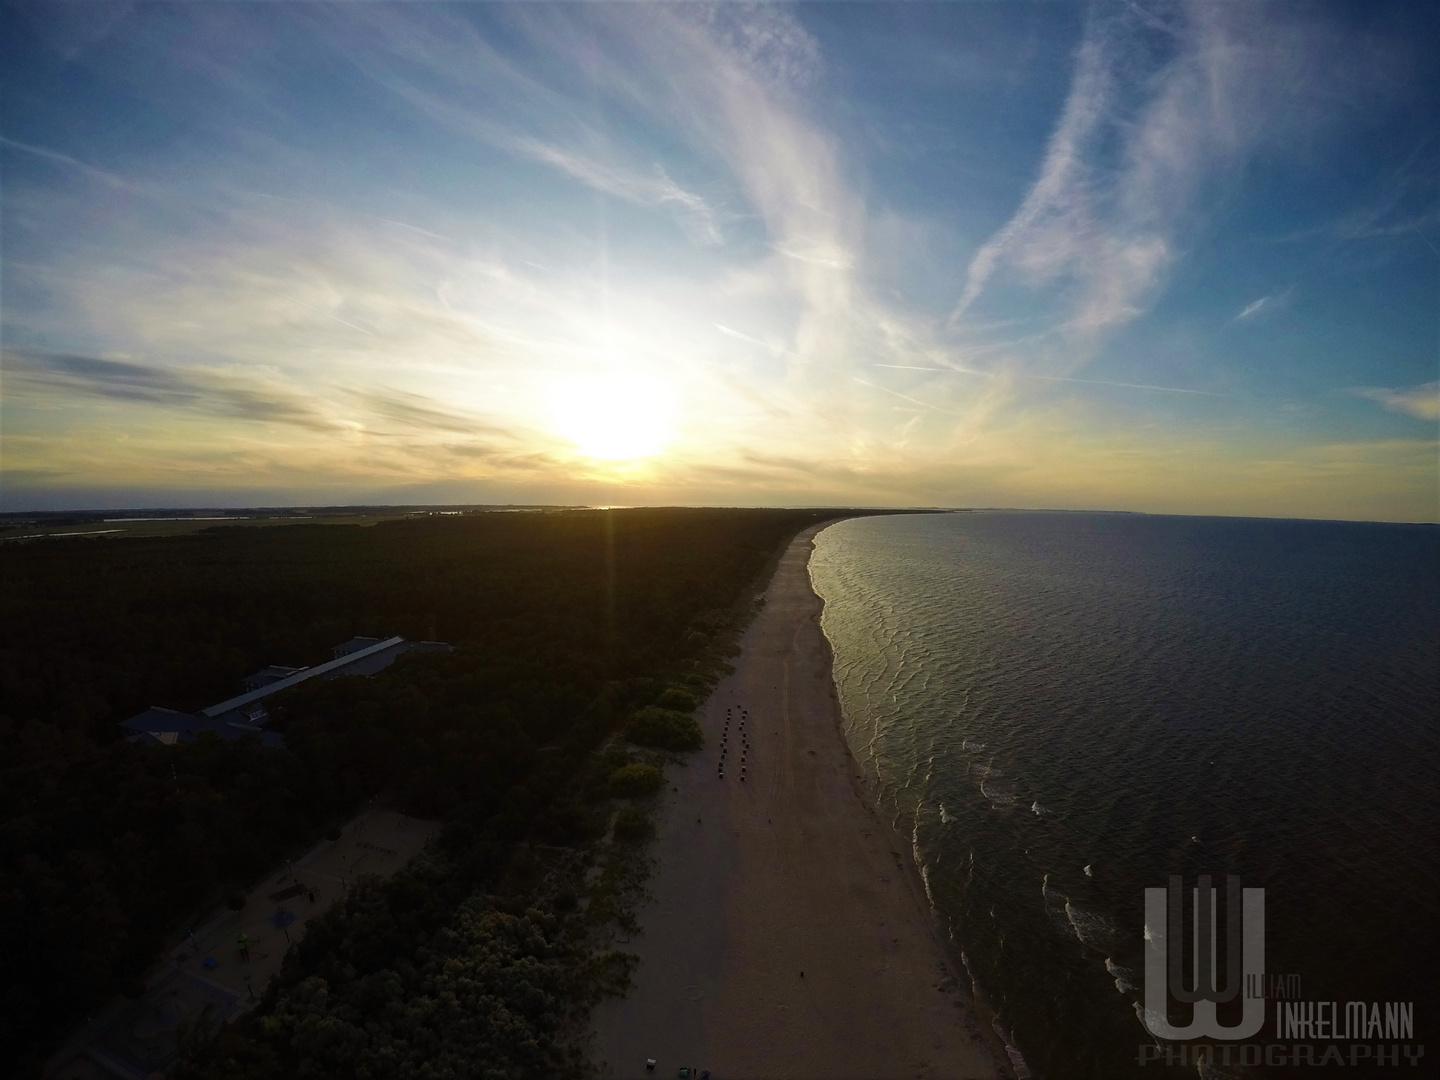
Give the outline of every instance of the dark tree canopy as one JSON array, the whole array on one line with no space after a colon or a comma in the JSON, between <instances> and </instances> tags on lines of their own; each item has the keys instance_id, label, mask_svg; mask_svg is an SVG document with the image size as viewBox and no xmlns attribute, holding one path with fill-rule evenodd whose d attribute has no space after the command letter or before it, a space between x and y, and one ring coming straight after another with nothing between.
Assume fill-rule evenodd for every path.
<instances>
[{"instance_id":1,"label":"dark tree canopy","mask_svg":"<svg viewBox=\"0 0 1440 1080\"><path fill-rule=\"evenodd\" d=\"M460 931L454 913L501 864L510 844L533 832L560 844L594 834L597 822L573 791L595 748L636 712L688 677L701 697L707 680L694 666L711 642L734 626L737 601L789 535L829 514L817 511L629 510L491 513L352 526L229 527L169 538L46 541L0 548L0 922L0 1060L30 1071L86 1011L135 983L170 934L379 794L413 813L447 818L439 871L402 876L419 895L392 903L427 914L393 941L389 959L404 969L423 934L448 933L494 942L517 970L534 970L533 993L496 1001L497 1016L548 1015L546 918L470 910ZM266 750L253 740L146 748L122 742L117 722L149 705L193 710L238 692L241 676L266 664L314 665L352 635L393 635L453 642L453 654L409 654L378 677L312 681L273 699L286 750ZM324 968L325 934L312 934L291 969L295 988ZM286 1001L296 1032L310 1030L318 983ZM591 784L602 795L613 765Z\"/></svg>"},{"instance_id":2,"label":"dark tree canopy","mask_svg":"<svg viewBox=\"0 0 1440 1080\"><path fill-rule=\"evenodd\" d=\"M626 724L624 731L627 739L635 744L679 752L698 750L703 744L703 735L698 723L686 713L653 705L638 709Z\"/></svg>"}]
</instances>

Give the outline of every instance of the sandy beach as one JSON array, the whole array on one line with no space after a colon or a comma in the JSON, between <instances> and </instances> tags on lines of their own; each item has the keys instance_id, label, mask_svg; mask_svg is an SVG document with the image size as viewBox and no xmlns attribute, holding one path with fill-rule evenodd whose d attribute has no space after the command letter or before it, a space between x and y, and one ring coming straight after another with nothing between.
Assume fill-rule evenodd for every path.
<instances>
[{"instance_id":1,"label":"sandy beach","mask_svg":"<svg viewBox=\"0 0 1440 1080\"><path fill-rule=\"evenodd\" d=\"M957 973L936 929L904 840L875 811L841 734L829 645L818 625L822 604L811 588L807 565L818 526L798 534L780 561L761 612L744 636L736 666L697 715L706 733L706 747L666 773L671 786L658 819L650 902L638 913L644 933L622 946L641 957L629 996L604 1002L595 1012L592 1058L613 1077L676 1077L678 1068L707 1069L716 1080L839 1078L990 1078L1005 1075L968 1005L962 971ZM723 779L717 770L723 747L728 749ZM646 1058L657 1059L656 1072L645 1072Z\"/></svg>"}]
</instances>

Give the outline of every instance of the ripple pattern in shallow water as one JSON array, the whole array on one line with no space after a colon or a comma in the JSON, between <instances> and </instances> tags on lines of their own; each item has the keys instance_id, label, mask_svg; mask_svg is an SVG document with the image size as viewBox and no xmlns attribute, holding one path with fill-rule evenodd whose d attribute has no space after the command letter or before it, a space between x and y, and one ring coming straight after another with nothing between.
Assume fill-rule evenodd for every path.
<instances>
[{"instance_id":1,"label":"ripple pattern in shallow water","mask_svg":"<svg viewBox=\"0 0 1440 1080\"><path fill-rule=\"evenodd\" d=\"M852 748L876 782L883 806L912 838L934 903L949 920L975 979L1038 1077L1129 1076L1144 1032L1136 1019L1145 887L1164 886L1168 874L1234 874L1267 890L1267 970L1301 973L1307 999L1414 1000L1418 1027L1440 1022L1434 989L1418 958L1440 954L1440 878L1432 852L1440 847L1440 531L1433 527L1094 514L977 512L948 515L853 519L821 532L812 563Z\"/></svg>"}]
</instances>

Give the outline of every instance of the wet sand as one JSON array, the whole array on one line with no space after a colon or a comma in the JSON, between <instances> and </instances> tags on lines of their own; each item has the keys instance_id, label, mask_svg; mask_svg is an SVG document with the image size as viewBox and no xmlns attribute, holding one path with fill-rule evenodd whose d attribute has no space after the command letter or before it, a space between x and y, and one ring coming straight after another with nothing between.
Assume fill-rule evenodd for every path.
<instances>
[{"instance_id":1,"label":"wet sand","mask_svg":"<svg viewBox=\"0 0 1440 1080\"><path fill-rule=\"evenodd\" d=\"M990 1078L1004 1075L964 996L964 972L955 970L938 934L904 842L875 811L841 733L829 645L818 625L822 604L811 588L807 564L819 526L802 532L786 551L767 590L765 607L744 636L735 672L724 680L697 715L706 733L706 748L666 771L671 790L658 817L650 902L637 914L644 933L621 947L641 957L629 996L604 1002L594 1015L593 1059L611 1077L676 1077L678 1068L708 1069L716 1080L942 1078ZM722 747L728 747L723 780L717 773ZM658 1060L655 1073L645 1072L648 1057Z\"/></svg>"}]
</instances>

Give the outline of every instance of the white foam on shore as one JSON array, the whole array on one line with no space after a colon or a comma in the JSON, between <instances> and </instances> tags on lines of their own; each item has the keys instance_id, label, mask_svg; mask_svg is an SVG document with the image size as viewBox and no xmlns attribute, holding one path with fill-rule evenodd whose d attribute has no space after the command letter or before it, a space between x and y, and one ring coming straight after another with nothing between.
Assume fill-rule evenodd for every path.
<instances>
[{"instance_id":1,"label":"white foam on shore","mask_svg":"<svg viewBox=\"0 0 1440 1080\"><path fill-rule=\"evenodd\" d=\"M1085 910L1073 904L1068 896L1049 886L1049 873L1042 877L1042 895L1047 913L1056 927L1062 930L1067 928L1079 943L1099 951L1107 950L1116 939L1116 930L1113 924L1103 916Z\"/></svg>"},{"instance_id":2,"label":"white foam on shore","mask_svg":"<svg viewBox=\"0 0 1440 1080\"><path fill-rule=\"evenodd\" d=\"M922 882L927 901L933 915L939 914L931 888L930 879L928 868L917 860L917 865Z\"/></svg>"},{"instance_id":3,"label":"white foam on shore","mask_svg":"<svg viewBox=\"0 0 1440 1080\"><path fill-rule=\"evenodd\" d=\"M1018 1080L1032 1080L1033 1075L1020 1050L1015 1045L1002 1024L998 1014L993 1021L992 1026L1004 1045L1006 1053L1016 1073Z\"/></svg>"},{"instance_id":4,"label":"white foam on shore","mask_svg":"<svg viewBox=\"0 0 1440 1080\"><path fill-rule=\"evenodd\" d=\"M807 570L812 589L822 602L821 632L829 644L832 658L831 675L840 712L842 737L849 743L861 771L873 784L869 791L875 806L897 831L904 817L910 817L911 858L920 878L932 918L938 920L965 970L970 986L970 1015L983 1023L981 988L974 970L955 933L955 920L939 907L932 889L931 868L921 856L919 829L927 807L924 795L933 785L937 754L931 753L923 764L924 776L920 779L921 763L917 754L908 776L897 783L883 784L881 759L886 737L897 734L893 728L881 731L886 719L898 719L898 690L909 695L915 674L923 674L926 691L933 674L923 665L907 665L902 641L899 659L893 657L900 629L889 630L891 612L878 613L876 620L889 640L877 652L888 656L884 672L890 679L881 687L882 673L876 671L868 684L853 676L865 673L862 665L843 666L826 620L831 610L814 579L813 562ZM1020 1050L995 1016L992 1023L1018 1080L1034 1080L1034 1075ZM1003 775L991 756L988 765L965 760L967 774L972 766L980 773L982 795L986 779ZM967 754L981 755L987 751L987 743L965 738L960 747ZM911 790L916 780L920 780L910 815L905 813L900 795ZM942 826L957 820L942 802L935 802ZM976 852L969 846L965 863L970 874L975 872ZM1016 802L1014 793L997 793L1004 806ZM959 710L963 714L970 704L969 687ZM958 714L950 725L963 718Z\"/></svg>"},{"instance_id":5,"label":"white foam on shore","mask_svg":"<svg viewBox=\"0 0 1440 1080\"><path fill-rule=\"evenodd\" d=\"M1102 916L1078 908L1067 899L1064 906L1066 916L1077 939L1083 944L1096 949L1105 949L1114 938L1114 927Z\"/></svg>"},{"instance_id":6,"label":"white foam on shore","mask_svg":"<svg viewBox=\"0 0 1440 1080\"><path fill-rule=\"evenodd\" d=\"M1104 962L1107 971L1114 979L1117 991L1124 995L1134 992L1136 988L1133 982L1134 974L1131 970L1115 964L1111 958L1106 957Z\"/></svg>"}]
</instances>

